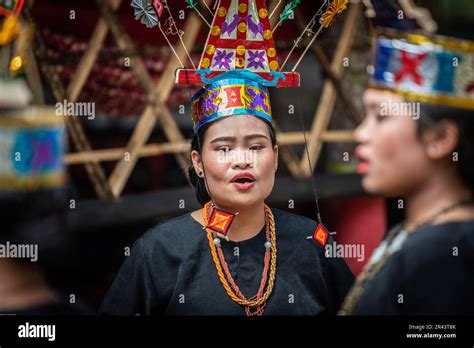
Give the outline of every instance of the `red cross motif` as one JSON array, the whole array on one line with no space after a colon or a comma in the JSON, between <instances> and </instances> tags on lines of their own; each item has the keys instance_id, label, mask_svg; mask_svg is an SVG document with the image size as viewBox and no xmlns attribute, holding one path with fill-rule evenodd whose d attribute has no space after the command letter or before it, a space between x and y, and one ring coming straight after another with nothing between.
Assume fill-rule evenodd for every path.
<instances>
[{"instance_id":1,"label":"red cross motif","mask_svg":"<svg viewBox=\"0 0 474 348\"><path fill-rule=\"evenodd\" d=\"M401 51L401 66L400 70L396 73L395 80L398 83L402 81L405 77L411 77L416 84L421 85L423 84L423 77L417 70L422 61L427 57L427 53L414 54L410 57L406 51Z\"/></svg>"}]
</instances>

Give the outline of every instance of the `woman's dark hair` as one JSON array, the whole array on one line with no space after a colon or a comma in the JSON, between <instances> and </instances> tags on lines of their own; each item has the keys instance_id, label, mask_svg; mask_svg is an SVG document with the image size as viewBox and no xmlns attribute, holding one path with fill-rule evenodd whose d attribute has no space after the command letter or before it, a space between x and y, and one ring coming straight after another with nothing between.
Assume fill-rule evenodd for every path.
<instances>
[{"instance_id":1,"label":"woman's dark hair","mask_svg":"<svg viewBox=\"0 0 474 348\"><path fill-rule=\"evenodd\" d=\"M458 128L458 143L455 150L458 156L457 167L459 176L465 185L468 187L472 194L474 194L474 112L471 110L456 108L447 106L443 106L426 103L420 103L420 113L418 133L419 134L438 125L440 121L449 120L455 123Z\"/></svg>"},{"instance_id":2,"label":"woman's dark hair","mask_svg":"<svg viewBox=\"0 0 474 348\"><path fill-rule=\"evenodd\" d=\"M189 179L191 183L194 187L196 192L196 197L198 201L203 207L205 203L211 200L209 194L205 185L204 178L198 176L192 164L188 168L188 173ZM200 155L202 150L202 144L204 143L205 135L208 129L213 122L209 122L200 127L197 132L194 132L191 142L191 151L196 150ZM271 123L267 121L263 120L267 125L269 130L270 138L273 147L277 144L275 131Z\"/></svg>"}]
</instances>

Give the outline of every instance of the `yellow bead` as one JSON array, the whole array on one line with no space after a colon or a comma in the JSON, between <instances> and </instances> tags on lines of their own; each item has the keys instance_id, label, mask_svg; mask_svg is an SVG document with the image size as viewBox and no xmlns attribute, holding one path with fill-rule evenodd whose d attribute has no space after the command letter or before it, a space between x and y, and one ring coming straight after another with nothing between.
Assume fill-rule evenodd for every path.
<instances>
[{"instance_id":1,"label":"yellow bead","mask_svg":"<svg viewBox=\"0 0 474 348\"><path fill-rule=\"evenodd\" d=\"M212 35L215 35L216 36L220 34L221 30L219 26L214 26L211 31Z\"/></svg>"},{"instance_id":2,"label":"yellow bead","mask_svg":"<svg viewBox=\"0 0 474 348\"><path fill-rule=\"evenodd\" d=\"M220 7L218 10L218 16L222 17L226 16L227 12L226 8L224 7Z\"/></svg>"},{"instance_id":3,"label":"yellow bead","mask_svg":"<svg viewBox=\"0 0 474 348\"><path fill-rule=\"evenodd\" d=\"M262 18L262 19L267 17L268 16L268 12L265 8L261 8L259 11L259 17Z\"/></svg>"},{"instance_id":4,"label":"yellow bead","mask_svg":"<svg viewBox=\"0 0 474 348\"><path fill-rule=\"evenodd\" d=\"M239 45L236 50L238 55L243 55L245 52L245 46L241 45Z\"/></svg>"},{"instance_id":5,"label":"yellow bead","mask_svg":"<svg viewBox=\"0 0 474 348\"><path fill-rule=\"evenodd\" d=\"M206 68L210 66L210 60L208 58L204 58L201 63L201 67Z\"/></svg>"},{"instance_id":6,"label":"yellow bead","mask_svg":"<svg viewBox=\"0 0 474 348\"><path fill-rule=\"evenodd\" d=\"M277 70L279 67L279 65L277 61L275 60L276 61L272 61L270 64L270 69L273 70Z\"/></svg>"},{"instance_id":7,"label":"yellow bead","mask_svg":"<svg viewBox=\"0 0 474 348\"><path fill-rule=\"evenodd\" d=\"M14 72L22 68L23 64L23 60L21 56L16 56L11 60L10 65L10 71Z\"/></svg>"},{"instance_id":8,"label":"yellow bead","mask_svg":"<svg viewBox=\"0 0 474 348\"><path fill-rule=\"evenodd\" d=\"M272 38L272 34L271 30L265 30L264 33L264 39L268 40Z\"/></svg>"},{"instance_id":9,"label":"yellow bead","mask_svg":"<svg viewBox=\"0 0 474 348\"><path fill-rule=\"evenodd\" d=\"M276 53L276 52L275 48L269 48L267 51L267 53L268 57L272 58L275 57Z\"/></svg>"},{"instance_id":10,"label":"yellow bead","mask_svg":"<svg viewBox=\"0 0 474 348\"><path fill-rule=\"evenodd\" d=\"M244 13L247 11L247 5L244 3L240 3L242 4L239 4L238 8L239 12Z\"/></svg>"},{"instance_id":11,"label":"yellow bead","mask_svg":"<svg viewBox=\"0 0 474 348\"><path fill-rule=\"evenodd\" d=\"M239 32L246 32L247 28L247 24L244 22L242 22L238 24L238 28Z\"/></svg>"},{"instance_id":12,"label":"yellow bead","mask_svg":"<svg viewBox=\"0 0 474 348\"><path fill-rule=\"evenodd\" d=\"M208 45L206 51L207 54L212 55L215 51L215 46L213 45Z\"/></svg>"}]
</instances>

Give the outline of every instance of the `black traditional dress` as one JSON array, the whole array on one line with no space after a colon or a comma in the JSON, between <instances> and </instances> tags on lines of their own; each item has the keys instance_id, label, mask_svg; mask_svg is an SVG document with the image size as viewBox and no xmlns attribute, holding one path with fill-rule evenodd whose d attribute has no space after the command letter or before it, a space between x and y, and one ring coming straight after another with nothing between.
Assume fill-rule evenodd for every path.
<instances>
[{"instance_id":1,"label":"black traditional dress","mask_svg":"<svg viewBox=\"0 0 474 348\"><path fill-rule=\"evenodd\" d=\"M152 228L134 243L131 254L124 263L103 302L100 313L110 315L245 315L244 307L232 301L221 284L210 251L206 234L201 225L189 213ZM316 229L316 221L277 209L271 209L274 216L277 240L277 267L275 285L265 309L264 315L306 315L335 314L353 281L353 276L343 259L325 257L325 248L313 240L305 239ZM232 276L245 296L250 298L258 291L264 263L265 226L257 235L250 239L238 242L222 240L222 248Z\"/></svg>"},{"instance_id":2,"label":"black traditional dress","mask_svg":"<svg viewBox=\"0 0 474 348\"><path fill-rule=\"evenodd\" d=\"M355 315L474 315L474 221L461 221L428 226L395 241L394 253L366 285L362 294L350 314Z\"/></svg>"}]
</instances>

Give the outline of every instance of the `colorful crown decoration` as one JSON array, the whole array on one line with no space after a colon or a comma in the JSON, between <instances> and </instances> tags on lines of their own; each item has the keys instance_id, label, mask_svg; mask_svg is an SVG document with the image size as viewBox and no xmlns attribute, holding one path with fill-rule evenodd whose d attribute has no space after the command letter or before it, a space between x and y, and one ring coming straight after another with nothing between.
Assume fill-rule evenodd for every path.
<instances>
[{"instance_id":1,"label":"colorful crown decoration","mask_svg":"<svg viewBox=\"0 0 474 348\"><path fill-rule=\"evenodd\" d=\"M474 109L474 42L439 36L428 37L417 34L406 34L390 31L385 31L379 35L375 49L374 73L371 78L370 85L373 88L385 89L401 95L407 99L470 109Z\"/></svg>"},{"instance_id":2,"label":"colorful crown decoration","mask_svg":"<svg viewBox=\"0 0 474 348\"><path fill-rule=\"evenodd\" d=\"M246 79L241 77L235 78L231 78L233 71L222 75L223 79L218 80L209 85L195 94L191 99L193 123L196 130L205 123L209 122L219 117L246 114L253 115L264 119L271 123L272 118L270 104L270 97L267 88L252 79Z\"/></svg>"},{"instance_id":3,"label":"colorful crown decoration","mask_svg":"<svg viewBox=\"0 0 474 348\"><path fill-rule=\"evenodd\" d=\"M272 31L270 26L269 15L265 0L222 0L215 14L199 66L199 70L210 69L206 77L212 79L224 72L239 69L250 71L269 81L274 81L275 75L271 72L279 72L279 64ZM191 69L178 69L175 80L179 84L195 84L202 85L207 84L202 79L202 75ZM300 76L296 71L281 74L275 86L280 87L298 87L300 83Z\"/></svg>"},{"instance_id":4,"label":"colorful crown decoration","mask_svg":"<svg viewBox=\"0 0 474 348\"><path fill-rule=\"evenodd\" d=\"M29 108L24 110L12 111L5 115L0 115L0 190L5 191L30 190L45 189L63 186L65 182L65 170L62 160L64 149L65 126L62 118L54 114L54 109L34 108Z\"/></svg>"}]
</instances>

